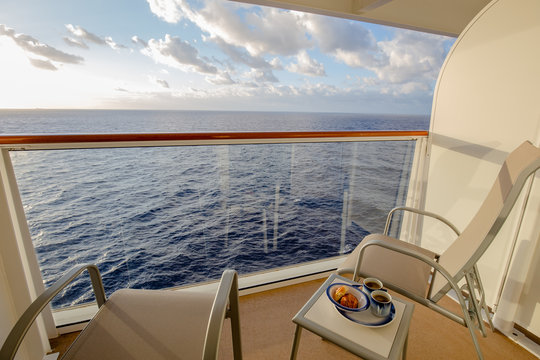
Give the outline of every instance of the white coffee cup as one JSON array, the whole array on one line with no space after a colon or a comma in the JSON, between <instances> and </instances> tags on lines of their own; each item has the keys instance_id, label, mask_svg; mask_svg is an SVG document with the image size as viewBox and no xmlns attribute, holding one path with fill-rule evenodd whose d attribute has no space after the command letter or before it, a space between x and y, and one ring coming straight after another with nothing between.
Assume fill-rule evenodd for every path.
<instances>
[{"instance_id":1,"label":"white coffee cup","mask_svg":"<svg viewBox=\"0 0 540 360\"><path fill-rule=\"evenodd\" d=\"M363 286L365 290L368 295L373 291L382 289L383 288L383 284L379 279L371 277L363 279Z\"/></svg>"}]
</instances>

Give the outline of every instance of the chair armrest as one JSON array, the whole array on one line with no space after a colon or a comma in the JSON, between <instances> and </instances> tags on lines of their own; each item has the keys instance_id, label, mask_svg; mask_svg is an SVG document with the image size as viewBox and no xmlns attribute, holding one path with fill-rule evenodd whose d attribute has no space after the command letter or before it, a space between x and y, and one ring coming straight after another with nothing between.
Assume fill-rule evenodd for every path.
<instances>
[{"instance_id":1,"label":"chair armrest","mask_svg":"<svg viewBox=\"0 0 540 360\"><path fill-rule=\"evenodd\" d=\"M94 265L85 265L74 268L64 275L51 286L44 291L25 311L13 327L1 348L0 353L0 359L13 359L25 335L37 317L49 302L63 289L85 270L88 270L91 280L93 289L99 308L105 303L106 298L99 269Z\"/></svg>"},{"instance_id":2,"label":"chair armrest","mask_svg":"<svg viewBox=\"0 0 540 360\"><path fill-rule=\"evenodd\" d=\"M239 311L238 288L238 276L235 270L228 269L223 272L210 315L205 339L203 359L217 359L217 355L220 337L222 332L223 320L227 317L231 318L233 337L233 346L235 359L241 354L240 343Z\"/></svg>"},{"instance_id":3,"label":"chair armrest","mask_svg":"<svg viewBox=\"0 0 540 360\"><path fill-rule=\"evenodd\" d=\"M407 211L415 213L421 215L430 217L438 220L442 222L452 229L458 237L460 234L460 232L455 225L453 225L450 221L439 215L435 213L422 210L410 207L396 207L391 210L388 214L386 222L384 231L384 235L388 235L391 220L394 212L399 211Z\"/></svg>"}]
</instances>

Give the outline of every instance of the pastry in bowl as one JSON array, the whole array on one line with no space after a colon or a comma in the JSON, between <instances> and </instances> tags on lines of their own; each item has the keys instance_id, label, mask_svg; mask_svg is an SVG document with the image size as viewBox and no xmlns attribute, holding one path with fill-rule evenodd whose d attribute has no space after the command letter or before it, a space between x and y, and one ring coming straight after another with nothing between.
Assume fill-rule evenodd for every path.
<instances>
[{"instance_id":1,"label":"pastry in bowl","mask_svg":"<svg viewBox=\"0 0 540 360\"><path fill-rule=\"evenodd\" d=\"M331 302L339 309L345 311L357 312L366 310L369 305L369 301L367 295L362 292L359 288L353 285L341 283L333 283L327 289L327 295Z\"/></svg>"},{"instance_id":2,"label":"pastry in bowl","mask_svg":"<svg viewBox=\"0 0 540 360\"><path fill-rule=\"evenodd\" d=\"M349 294L345 294L340 300L340 304L346 307L356 309L354 308L358 308L358 300L354 295L347 293Z\"/></svg>"}]
</instances>

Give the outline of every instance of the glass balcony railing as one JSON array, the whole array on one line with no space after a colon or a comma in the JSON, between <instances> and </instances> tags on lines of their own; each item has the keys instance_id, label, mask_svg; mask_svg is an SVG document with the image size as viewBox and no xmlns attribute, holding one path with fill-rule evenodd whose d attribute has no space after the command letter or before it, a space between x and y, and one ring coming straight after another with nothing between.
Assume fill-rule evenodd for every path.
<instances>
[{"instance_id":1,"label":"glass balcony railing","mask_svg":"<svg viewBox=\"0 0 540 360\"><path fill-rule=\"evenodd\" d=\"M406 205L415 186L411 184L418 166L417 139L425 140L426 132L340 133L198 134L176 134L116 136L30 137L0 137L3 146L14 150L29 149L33 151L9 151L34 247L46 287L76 263L95 263L101 270L107 294L119 288L169 288L218 278L225 268L233 268L245 274L339 256L350 252L367 234L383 230L386 214L392 207ZM86 278L82 277L55 302L55 308L89 302L92 298ZM398 232L400 222L398 218L391 231Z\"/></svg>"}]
</instances>

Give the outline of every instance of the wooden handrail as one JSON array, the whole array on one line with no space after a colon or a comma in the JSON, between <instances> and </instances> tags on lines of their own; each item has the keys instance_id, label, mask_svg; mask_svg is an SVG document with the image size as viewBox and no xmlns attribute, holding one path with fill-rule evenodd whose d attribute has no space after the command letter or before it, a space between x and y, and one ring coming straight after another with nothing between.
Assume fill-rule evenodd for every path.
<instances>
[{"instance_id":1,"label":"wooden handrail","mask_svg":"<svg viewBox=\"0 0 540 360\"><path fill-rule=\"evenodd\" d=\"M16 147L17 145L44 144L101 143L144 142L175 141L195 141L240 140L305 139L342 138L375 137L423 137L428 135L428 131L322 131L318 132L231 132L209 133L133 133L111 134L66 134L56 135L4 135L0 136L0 143L3 147L11 145Z\"/></svg>"}]
</instances>

